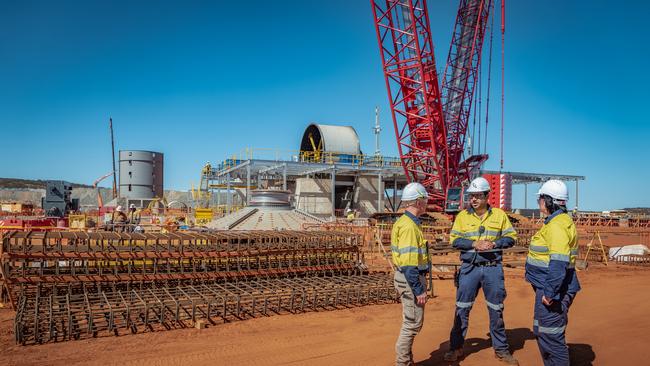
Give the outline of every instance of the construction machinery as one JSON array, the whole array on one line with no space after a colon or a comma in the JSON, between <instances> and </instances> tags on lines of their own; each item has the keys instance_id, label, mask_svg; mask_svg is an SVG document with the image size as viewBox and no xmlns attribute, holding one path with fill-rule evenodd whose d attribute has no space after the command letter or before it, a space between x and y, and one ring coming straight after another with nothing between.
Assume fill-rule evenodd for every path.
<instances>
[{"instance_id":1,"label":"construction machinery","mask_svg":"<svg viewBox=\"0 0 650 366\"><path fill-rule=\"evenodd\" d=\"M423 183L430 195L430 209L434 211L457 209L462 198L462 187L489 157L485 154L466 156L465 145L472 104L479 78L483 41L493 4L492 0L461 0L459 6L450 48L441 84L439 84L426 0L371 0L372 8L391 111L401 161L408 180ZM504 11L502 6L502 33Z\"/></svg>"},{"instance_id":2,"label":"construction machinery","mask_svg":"<svg viewBox=\"0 0 650 366\"><path fill-rule=\"evenodd\" d=\"M103 206L103 201L100 190L97 186L99 183L108 177L114 175L114 172L110 172L95 180L92 185L92 188L97 190L97 197L98 207L100 210Z\"/></svg>"}]
</instances>

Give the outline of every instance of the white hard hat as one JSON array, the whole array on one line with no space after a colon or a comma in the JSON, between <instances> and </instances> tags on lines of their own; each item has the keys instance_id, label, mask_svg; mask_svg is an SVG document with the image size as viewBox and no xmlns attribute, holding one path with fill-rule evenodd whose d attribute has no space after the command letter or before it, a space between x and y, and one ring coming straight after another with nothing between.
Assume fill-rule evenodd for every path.
<instances>
[{"instance_id":1,"label":"white hard hat","mask_svg":"<svg viewBox=\"0 0 650 366\"><path fill-rule=\"evenodd\" d=\"M131 203L133 204L130 204L129 208L132 209L132 208L136 208L135 204Z\"/></svg>"},{"instance_id":2,"label":"white hard hat","mask_svg":"<svg viewBox=\"0 0 650 366\"><path fill-rule=\"evenodd\" d=\"M428 198L428 194L425 188L422 184L415 182L407 184L403 190L402 197L402 201L411 201L422 198Z\"/></svg>"},{"instance_id":3,"label":"white hard hat","mask_svg":"<svg viewBox=\"0 0 650 366\"><path fill-rule=\"evenodd\" d=\"M123 211L123 207L121 206L117 206L116 209L117 212L121 212Z\"/></svg>"},{"instance_id":4,"label":"white hard hat","mask_svg":"<svg viewBox=\"0 0 650 366\"><path fill-rule=\"evenodd\" d=\"M473 193L488 192L491 190L490 186L488 182L485 178L481 177L478 177L471 181L471 182L467 190L465 191L468 193Z\"/></svg>"},{"instance_id":5,"label":"white hard hat","mask_svg":"<svg viewBox=\"0 0 650 366\"><path fill-rule=\"evenodd\" d=\"M539 190L537 194L538 196L543 195L548 195L554 199L554 203L564 205L569 198L568 189L565 183L559 180L551 179L543 184Z\"/></svg>"}]
</instances>

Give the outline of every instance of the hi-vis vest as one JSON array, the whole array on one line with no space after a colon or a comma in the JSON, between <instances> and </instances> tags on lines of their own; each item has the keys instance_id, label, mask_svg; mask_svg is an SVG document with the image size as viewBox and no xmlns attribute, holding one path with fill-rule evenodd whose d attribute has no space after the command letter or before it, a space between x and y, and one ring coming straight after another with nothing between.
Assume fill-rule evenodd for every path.
<instances>
[{"instance_id":1,"label":"hi-vis vest","mask_svg":"<svg viewBox=\"0 0 650 366\"><path fill-rule=\"evenodd\" d=\"M391 249L393 262L398 268L408 266L416 267L420 270L428 270L428 255L427 245L421 229L411 218L404 214L394 223L391 235Z\"/></svg>"},{"instance_id":2,"label":"hi-vis vest","mask_svg":"<svg viewBox=\"0 0 650 366\"><path fill-rule=\"evenodd\" d=\"M527 260L527 264L535 267L548 268L550 260L555 260L567 262L569 268L574 268L577 254L578 254L578 239L575 225L569 215L565 213L561 213L554 217L551 217L531 239Z\"/></svg>"}]
</instances>

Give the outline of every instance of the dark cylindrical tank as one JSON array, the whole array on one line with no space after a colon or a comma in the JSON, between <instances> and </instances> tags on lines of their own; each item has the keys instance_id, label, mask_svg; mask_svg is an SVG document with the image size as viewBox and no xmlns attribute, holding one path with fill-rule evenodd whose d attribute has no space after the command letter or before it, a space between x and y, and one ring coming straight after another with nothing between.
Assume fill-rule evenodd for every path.
<instances>
[{"instance_id":1,"label":"dark cylindrical tank","mask_svg":"<svg viewBox=\"0 0 650 366\"><path fill-rule=\"evenodd\" d=\"M120 197L136 199L145 199L158 197L162 198L164 193L163 182L163 154L158 152L135 150L123 150L119 152L119 193Z\"/></svg>"}]
</instances>

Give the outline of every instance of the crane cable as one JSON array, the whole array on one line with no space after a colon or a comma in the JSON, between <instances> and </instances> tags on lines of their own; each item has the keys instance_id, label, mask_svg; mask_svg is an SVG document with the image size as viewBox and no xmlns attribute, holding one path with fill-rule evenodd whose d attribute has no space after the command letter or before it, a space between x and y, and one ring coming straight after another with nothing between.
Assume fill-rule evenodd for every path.
<instances>
[{"instance_id":1,"label":"crane cable","mask_svg":"<svg viewBox=\"0 0 650 366\"><path fill-rule=\"evenodd\" d=\"M503 147L504 137L503 133L504 129L504 65L505 59L504 55L505 37L505 0L501 0L501 146L500 171L504 170L503 169L504 158Z\"/></svg>"},{"instance_id":2,"label":"crane cable","mask_svg":"<svg viewBox=\"0 0 650 366\"><path fill-rule=\"evenodd\" d=\"M489 111L490 93L491 79L492 57L493 40L494 28L494 20L495 16L493 11L491 11L492 16L490 30L489 54L488 65L488 75L486 103L485 126L485 133L483 154L486 154L487 148L488 125L489 121ZM490 5L494 8L494 2Z\"/></svg>"}]
</instances>

